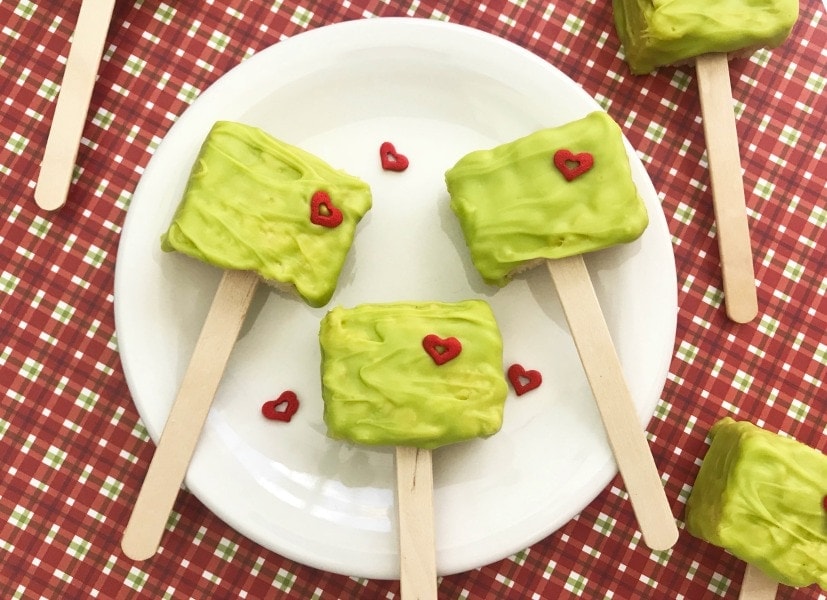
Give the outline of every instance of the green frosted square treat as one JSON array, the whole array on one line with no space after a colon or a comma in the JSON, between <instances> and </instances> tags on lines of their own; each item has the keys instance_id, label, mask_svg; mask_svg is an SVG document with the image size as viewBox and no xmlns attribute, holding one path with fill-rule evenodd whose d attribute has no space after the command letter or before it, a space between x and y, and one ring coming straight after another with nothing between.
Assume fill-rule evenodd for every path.
<instances>
[{"instance_id":1,"label":"green frosted square treat","mask_svg":"<svg viewBox=\"0 0 827 600\"><path fill-rule=\"evenodd\" d=\"M334 292L340 272L354 237L356 225L371 206L371 193L368 184L329 165L319 158L301 149L278 140L258 128L222 120L214 125L203 144L187 184L183 198L161 243L164 251L177 251L224 269L256 271L266 282L293 287L308 304L317 307L327 303Z\"/></svg>"},{"instance_id":2,"label":"green frosted square treat","mask_svg":"<svg viewBox=\"0 0 827 600\"><path fill-rule=\"evenodd\" d=\"M798 0L717 0L713 3L696 0L613 0L615 24L632 72L638 74L648 73L659 66L677 64L706 53L730 53L738 51L750 51L763 47L771 48L780 45L788 36L798 16Z\"/></svg>"},{"instance_id":3,"label":"green frosted square treat","mask_svg":"<svg viewBox=\"0 0 827 600\"><path fill-rule=\"evenodd\" d=\"M349 309L335 307L322 319L319 335L322 357L321 373L325 420L330 437L370 445L413 446L430 449L480 436L489 436L500 430L507 391L502 362L502 338L491 309L484 301L471 300L457 303L427 302L403 302L380 304L365 304Z\"/></svg>"},{"instance_id":4,"label":"green frosted square treat","mask_svg":"<svg viewBox=\"0 0 827 600\"><path fill-rule=\"evenodd\" d=\"M690 533L728 550L734 555L757 566L775 580L791 586L806 586L816 583L827 590L827 512L824 503L827 492L827 456L799 442L773 434L747 422L738 422L726 417L711 428L712 443L704 459L686 506L686 527Z\"/></svg>"},{"instance_id":5,"label":"green frosted square treat","mask_svg":"<svg viewBox=\"0 0 827 600\"><path fill-rule=\"evenodd\" d=\"M528 268L541 259L560 258L601 249L638 238L648 225L648 214L635 186L619 126L605 113L596 111L583 118L555 128L544 129L489 150L478 150L464 156L444 175L451 200L451 207L459 219L474 265L488 283L504 286L515 272Z\"/></svg>"}]
</instances>

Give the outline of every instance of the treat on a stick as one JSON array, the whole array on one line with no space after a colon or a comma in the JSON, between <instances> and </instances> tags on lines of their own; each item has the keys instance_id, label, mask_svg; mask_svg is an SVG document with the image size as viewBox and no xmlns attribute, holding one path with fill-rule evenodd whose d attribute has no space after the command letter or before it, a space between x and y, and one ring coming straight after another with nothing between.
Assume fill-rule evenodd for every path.
<instances>
[{"instance_id":1,"label":"treat on a stick","mask_svg":"<svg viewBox=\"0 0 827 600\"><path fill-rule=\"evenodd\" d=\"M329 437L362 444L396 446L397 495L400 538L400 575L402 598L436 598L436 573L433 516L431 450L441 446L496 433L501 427L507 388L503 372L501 334L489 305L482 300L471 300L455 303L429 302L404 302L360 305L351 309L336 307L322 319L319 335L322 359L321 371L325 421Z\"/></svg>"},{"instance_id":2,"label":"treat on a stick","mask_svg":"<svg viewBox=\"0 0 827 600\"><path fill-rule=\"evenodd\" d=\"M215 124L201 149L183 198L161 243L165 251L177 251L221 268L255 272L268 284L297 292L311 307L324 306L331 298L359 221L371 206L371 196L368 184L335 168L308 152L278 140L257 128L233 122L222 121Z\"/></svg>"},{"instance_id":3,"label":"treat on a stick","mask_svg":"<svg viewBox=\"0 0 827 600\"><path fill-rule=\"evenodd\" d=\"M654 549L670 548L679 533L604 318L581 254L638 239L648 224L648 216L634 184L620 129L604 112L597 111L559 127L542 130L489 150L478 150L463 157L445 175L453 211L458 216L473 263L485 281L502 286L508 283L513 274L544 262L550 271L616 460L637 517L645 543Z\"/></svg>"},{"instance_id":4,"label":"treat on a stick","mask_svg":"<svg viewBox=\"0 0 827 600\"><path fill-rule=\"evenodd\" d=\"M367 183L332 167L314 155L276 139L259 129L238 123L223 121L215 124L203 144L194 165L181 202L161 243L164 250L176 250L226 270L201 332L121 542L126 555L138 561L152 556L156 551L221 377L259 280L293 291L313 307L327 303L335 290L339 274L354 237L356 225L371 206L371 192Z\"/></svg>"},{"instance_id":5,"label":"treat on a stick","mask_svg":"<svg viewBox=\"0 0 827 600\"><path fill-rule=\"evenodd\" d=\"M723 53L750 53L761 48L772 48L781 45L790 33L798 15L798 0L724 0L716 2L713 15L709 12L709 7L692 0L674 0L670 2L654 2L650 0L613 0L615 24L624 48L625 58L634 74L646 74L661 66L684 64L706 54Z\"/></svg>"},{"instance_id":6,"label":"treat on a stick","mask_svg":"<svg viewBox=\"0 0 827 600\"><path fill-rule=\"evenodd\" d=\"M686 527L691 534L723 548L762 572L773 581L795 587L817 584L827 590L827 465L827 455L798 441L769 432L751 423L726 417L713 425L710 432L711 444L704 458L686 505Z\"/></svg>"},{"instance_id":7,"label":"treat on a stick","mask_svg":"<svg viewBox=\"0 0 827 600\"><path fill-rule=\"evenodd\" d=\"M728 55L748 53L760 48L779 46L789 34L798 16L798 0L723 0L709 6L690 0L655 2L651 0L613 0L615 24L631 70L634 74L645 74L660 66L695 62L707 150L727 316L735 322L750 322L758 312L753 260L746 211L746 204L728 63Z\"/></svg>"},{"instance_id":8,"label":"treat on a stick","mask_svg":"<svg viewBox=\"0 0 827 600\"><path fill-rule=\"evenodd\" d=\"M65 205L82 134L108 29L114 8L115 0L83 0L80 9L66 63L59 93L34 193L36 204L46 210L56 210Z\"/></svg>"}]
</instances>

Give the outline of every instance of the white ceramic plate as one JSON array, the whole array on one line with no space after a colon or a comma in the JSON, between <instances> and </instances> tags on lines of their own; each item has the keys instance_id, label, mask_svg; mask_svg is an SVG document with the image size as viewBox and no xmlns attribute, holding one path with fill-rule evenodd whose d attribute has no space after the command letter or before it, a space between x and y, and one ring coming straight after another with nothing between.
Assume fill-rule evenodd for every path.
<instances>
[{"instance_id":1,"label":"white ceramic plate","mask_svg":"<svg viewBox=\"0 0 827 600\"><path fill-rule=\"evenodd\" d=\"M254 125L316 154L372 184L374 207L360 225L331 306L377 301L484 298L491 303L503 332L505 365L517 362L543 373L543 387L520 397L508 396L503 429L493 437L438 449L434 455L437 559L441 574L469 570L519 551L557 529L593 500L617 472L599 418L547 271L536 268L501 290L485 285L473 269L457 223L450 210L442 174L465 153L580 117L600 107L575 83L529 51L473 29L430 20L374 19L333 25L298 35L254 56L221 78L186 111L159 146L136 191L124 225L115 278L116 326L125 375L138 410L152 438L157 441L219 279L219 270L182 256L160 252L159 238L171 219L199 147L214 120L227 119ZM261 286L212 408L185 482L191 491L228 524L264 546L300 562L329 571L374 578L397 578L398 567L392 450L361 447L326 439L319 379L318 322L325 312ZM654 188L630 146L633 175L650 213L651 225L637 242L586 257L642 420L649 419L658 400L672 354L677 313L675 268L668 231ZM296 390L302 405L290 424L264 420L259 406L286 389ZM404 173L382 172L377 149L387 139L412 162Z\"/></svg>"}]
</instances>

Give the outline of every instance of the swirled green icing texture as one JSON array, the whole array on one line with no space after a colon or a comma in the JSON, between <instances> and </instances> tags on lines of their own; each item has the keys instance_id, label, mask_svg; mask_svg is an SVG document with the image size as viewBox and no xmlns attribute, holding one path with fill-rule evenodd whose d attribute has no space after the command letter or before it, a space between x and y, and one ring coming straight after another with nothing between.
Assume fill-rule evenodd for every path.
<instances>
[{"instance_id":1,"label":"swirled green icing texture","mask_svg":"<svg viewBox=\"0 0 827 600\"><path fill-rule=\"evenodd\" d=\"M487 282L505 286L513 272L530 262L543 258L558 258L593 251L638 238L649 223L647 213L633 182L620 128L607 114L598 111L560 127L544 129L492 149L475 151L463 157L445 175L452 208L458 217L475 267ZM553 156L561 148L576 154L588 152L595 158L592 168L569 182L553 164Z\"/></svg>"},{"instance_id":2,"label":"swirled green icing texture","mask_svg":"<svg viewBox=\"0 0 827 600\"><path fill-rule=\"evenodd\" d=\"M805 586L816 583L827 590L827 514L822 503L827 491L827 456L799 442L773 434L747 422L739 422L727 417L715 424L711 429L712 443L704 459L686 506L686 525L689 532L729 551L736 556L759 567L774 579L791 586Z\"/></svg>"},{"instance_id":3,"label":"swirled green icing texture","mask_svg":"<svg viewBox=\"0 0 827 600\"><path fill-rule=\"evenodd\" d=\"M503 373L501 335L490 307L484 301L471 300L457 303L440 302L365 304L349 309L336 307L322 319L319 336L322 355L322 382L325 420L330 437L370 445L414 446L429 449L481 436L489 436L500 430L507 389ZM436 364L422 346L423 338L431 333L445 339L453 337L462 343L459 355L441 365Z\"/></svg>"},{"instance_id":4,"label":"swirled green icing texture","mask_svg":"<svg viewBox=\"0 0 827 600\"><path fill-rule=\"evenodd\" d=\"M659 66L681 63L702 54L735 52L739 50L778 46L787 38L798 16L798 0L716 0L713 4L696 0L613 0L615 25L632 72L638 74L648 73Z\"/></svg>"},{"instance_id":5,"label":"swirled green icing texture","mask_svg":"<svg viewBox=\"0 0 827 600\"><path fill-rule=\"evenodd\" d=\"M222 268L255 271L264 279L291 285L308 304L317 307L327 303L334 292L341 269L353 240L356 225L371 206L371 193L368 184L331 166L316 156L278 140L259 129L239 123L223 121L215 124L203 144L190 176L183 198L161 243L165 251L175 250ZM317 190L324 190L343 214L343 222L335 229L313 224L310 220L311 197Z\"/></svg>"}]
</instances>

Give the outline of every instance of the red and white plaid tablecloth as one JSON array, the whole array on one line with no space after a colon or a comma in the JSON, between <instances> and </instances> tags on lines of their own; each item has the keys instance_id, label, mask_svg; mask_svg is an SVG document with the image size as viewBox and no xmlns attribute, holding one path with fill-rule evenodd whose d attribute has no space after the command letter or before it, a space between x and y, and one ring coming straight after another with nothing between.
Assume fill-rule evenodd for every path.
<instances>
[{"instance_id":1,"label":"red and white plaid tablecloth","mask_svg":"<svg viewBox=\"0 0 827 600\"><path fill-rule=\"evenodd\" d=\"M36 208L33 191L80 1L0 0L0 457L0 598L393 598L399 596L399 582L357 579L316 570L264 549L229 528L189 493L181 493L158 556L138 564L119 550L122 532L154 449L132 401L119 362L113 315L114 262L121 229L133 192L150 157L176 118L216 79L252 54L302 31L345 20L394 15L442 19L475 27L517 43L558 67L598 99L636 147L660 195L672 237L677 267L680 305L676 343L666 385L647 431L674 513L682 524L685 503L706 448L707 429L721 416L732 415L784 433L824 452L827 447L827 254L827 162L827 20L820 0L802 0L800 19L784 47L731 62L760 308L756 321L738 326L725 317L698 97L692 68L665 68L649 76L631 77L619 49L609 2L502 0L478 2L348 0L325 2L211 0L204 2L118 1L110 29L66 207L52 214ZM736 598L745 563L685 533L669 552L651 552L642 544L618 477L576 518L549 537L515 555L473 571L440 578L439 591L442 598ZM825 599L818 587L795 590L781 586L778 598Z\"/></svg>"}]
</instances>

